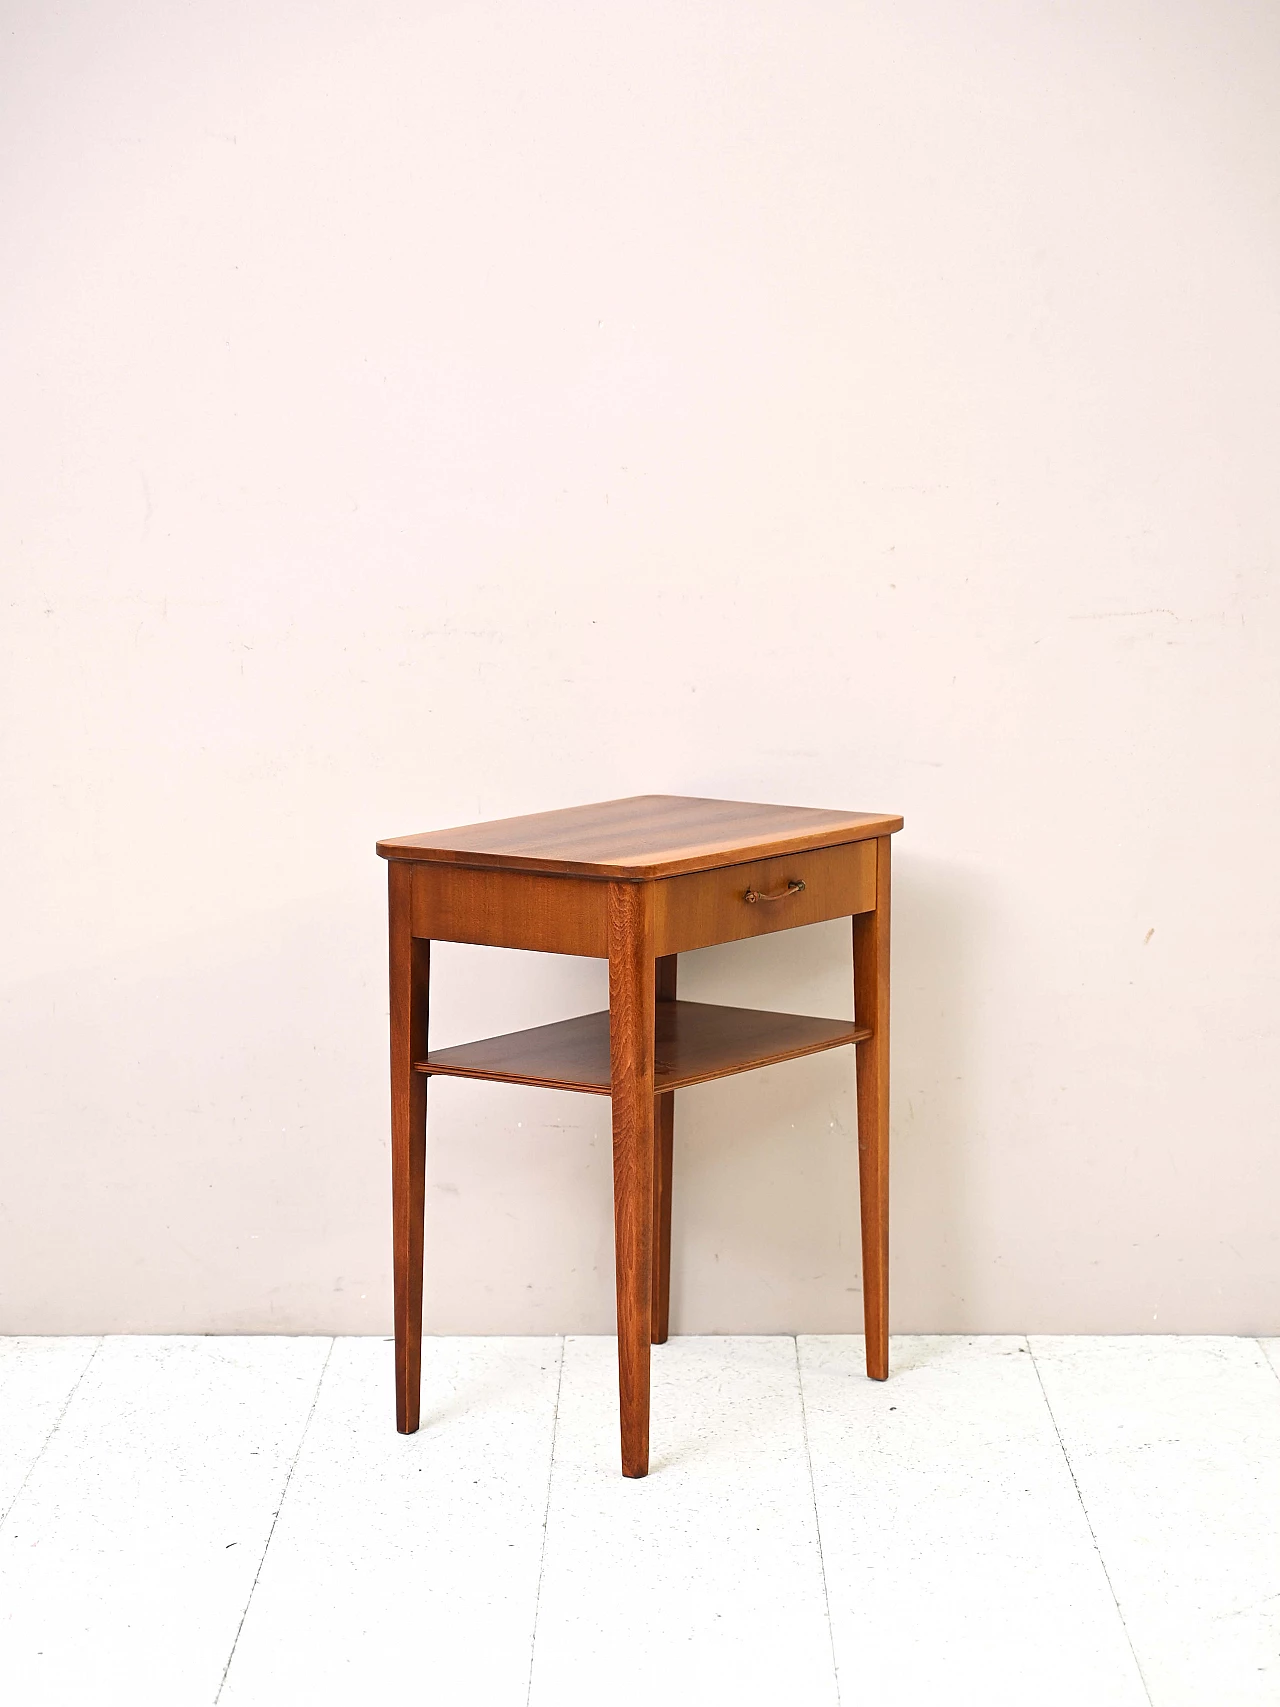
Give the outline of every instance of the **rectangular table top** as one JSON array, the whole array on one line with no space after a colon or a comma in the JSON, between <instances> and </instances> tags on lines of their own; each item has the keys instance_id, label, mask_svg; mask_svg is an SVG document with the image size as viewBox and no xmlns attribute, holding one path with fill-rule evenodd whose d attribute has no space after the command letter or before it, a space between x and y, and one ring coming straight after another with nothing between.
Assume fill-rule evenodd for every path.
<instances>
[{"instance_id":1,"label":"rectangular table top","mask_svg":"<svg viewBox=\"0 0 1280 1707\"><path fill-rule=\"evenodd\" d=\"M660 878L779 855L823 848L893 833L903 827L901 816L726 801L667 795L645 795L378 841L377 853L387 859L451 863L465 866L640 879Z\"/></svg>"}]
</instances>

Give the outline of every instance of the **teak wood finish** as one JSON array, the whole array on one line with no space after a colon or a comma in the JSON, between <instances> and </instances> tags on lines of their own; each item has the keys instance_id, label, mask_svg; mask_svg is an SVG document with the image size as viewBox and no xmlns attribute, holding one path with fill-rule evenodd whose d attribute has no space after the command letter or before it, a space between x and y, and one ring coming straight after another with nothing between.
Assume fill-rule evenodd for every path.
<instances>
[{"instance_id":1,"label":"teak wood finish","mask_svg":"<svg viewBox=\"0 0 1280 1707\"><path fill-rule=\"evenodd\" d=\"M609 1095L612 1101L616 1278L622 1466L624 1476L641 1477L648 1469L650 1345L666 1342L669 1325L674 1092L684 1086L851 1043L856 1049L863 1286L868 1375L887 1377L889 960L890 840L902 818L667 796L644 796L379 842L377 850L388 864L394 1264L397 1429L410 1434L419 1426L427 1083L433 1074L510 1081ZM431 1053L427 1044L430 942L435 939L608 958L609 1011ZM678 953L837 917L853 919L854 1020L839 1021L683 1002L676 996Z\"/></svg>"},{"instance_id":2,"label":"teak wood finish","mask_svg":"<svg viewBox=\"0 0 1280 1707\"><path fill-rule=\"evenodd\" d=\"M852 1022L659 998L656 1003L654 1055L655 1095L662 1096L695 1084L868 1039L871 1027ZM608 1095L613 1091L609 1009L571 1019L433 1052L413 1064L422 1074L493 1080ZM671 955L657 963L666 966L677 958Z\"/></svg>"},{"instance_id":3,"label":"teak wood finish","mask_svg":"<svg viewBox=\"0 0 1280 1707\"><path fill-rule=\"evenodd\" d=\"M900 830L901 816L764 805L674 796L643 796L380 841L376 851L385 858L610 878L651 879L860 841Z\"/></svg>"},{"instance_id":4,"label":"teak wood finish","mask_svg":"<svg viewBox=\"0 0 1280 1707\"><path fill-rule=\"evenodd\" d=\"M876 843L871 841L673 877L654 883L657 910L656 931L659 954L675 954L862 912L875 906Z\"/></svg>"},{"instance_id":5,"label":"teak wood finish","mask_svg":"<svg viewBox=\"0 0 1280 1707\"><path fill-rule=\"evenodd\" d=\"M669 1324L672 1194L675 1086L673 1082L668 1089L657 1089L654 1101L654 1208L652 1306L652 1344L666 1344ZM655 994L658 1008L655 1026L655 1086L660 1086L675 1075L662 1072L667 1063L666 1023L669 1017L676 1019L677 955L658 957L655 963Z\"/></svg>"}]
</instances>

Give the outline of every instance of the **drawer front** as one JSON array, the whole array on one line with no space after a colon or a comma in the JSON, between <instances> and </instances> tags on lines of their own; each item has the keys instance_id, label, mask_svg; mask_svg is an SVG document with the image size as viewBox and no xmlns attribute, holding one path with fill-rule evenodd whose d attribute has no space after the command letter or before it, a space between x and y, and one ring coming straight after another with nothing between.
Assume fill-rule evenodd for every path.
<instances>
[{"instance_id":1,"label":"drawer front","mask_svg":"<svg viewBox=\"0 0 1280 1707\"><path fill-rule=\"evenodd\" d=\"M655 939L657 955L673 954L875 909L877 840L870 839L836 847L665 879L656 883Z\"/></svg>"},{"instance_id":2,"label":"drawer front","mask_svg":"<svg viewBox=\"0 0 1280 1707\"><path fill-rule=\"evenodd\" d=\"M608 884L586 879L552 876L511 870L475 869L435 862L415 864L412 891L412 929L415 936L438 940L604 958L608 955L607 922Z\"/></svg>"}]
</instances>

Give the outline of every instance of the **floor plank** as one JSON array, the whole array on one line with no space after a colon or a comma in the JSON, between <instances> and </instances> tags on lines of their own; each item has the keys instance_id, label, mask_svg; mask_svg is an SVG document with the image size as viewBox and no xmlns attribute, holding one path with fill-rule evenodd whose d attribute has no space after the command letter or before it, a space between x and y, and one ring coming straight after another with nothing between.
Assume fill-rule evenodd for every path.
<instances>
[{"instance_id":1,"label":"floor plank","mask_svg":"<svg viewBox=\"0 0 1280 1707\"><path fill-rule=\"evenodd\" d=\"M626 1481L619 1474L616 1347L611 1337L567 1340L530 1699L534 1707L641 1707L678 1702L734 1702L734 1707L835 1706L834 1676L803 1431L794 1343L790 1338L688 1338L653 1349L652 1470L643 1481Z\"/></svg>"},{"instance_id":2,"label":"floor plank","mask_svg":"<svg viewBox=\"0 0 1280 1707\"><path fill-rule=\"evenodd\" d=\"M936 1700L993 1707L1145 1707L1145 1693L1024 1341L1020 1338L894 1337L887 1383L867 1381L861 1336L802 1336L798 1341L816 1496L842 1699L905 1707Z\"/></svg>"},{"instance_id":3,"label":"floor plank","mask_svg":"<svg viewBox=\"0 0 1280 1707\"><path fill-rule=\"evenodd\" d=\"M63 1410L100 1343L94 1338L64 1337L0 1337L0 1521L4 1517L41 1454Z\"/></svg>"},{"instance_id":4,"label":"floor plank","mask_svg":"<svg viewBox=\"0 0 1280 1707\"><path fill-rule=\"evenodd\" d=\"M866 1382L859 1338L801 1339L811 1482L795 1344L787 1339L680 1339L654 1351L654 1468L639 1484L619 1476L614 1340L569 1340L556 1426L557 1340L428 1341L424 1430L404 1440L391 1428L391 1346L378 1340L215 1339L0 1340L0 1492L15 1500L0 1533L0 1669L5 1697L28 1707L71 1702L212 1704L239 1629L220 1707L414 1696L521 1707L530 1688L535 1707L690 1699L832 1707L837 1654L844 1703L1089 1703L1091 1707L1276 1707L1280 1687L1280 1340L1034 1339L1034 1362L1019 1340L895 1339L889 1383Z\"/></svg>"},{"instance_id":5,"label":"floor plank","mask_svg":"<svg viewBox=\"0 0 1280 1707\"><path fill-rule=\"evenodd\" d=\"M1280 1391L1257 1342L1244 1339L1142 1337L1108 1339L1032 1338L1032 1350L1155 1707L1273 1707L1280 1698Z\"/></svg>"},{"instance_id":6,"label":"floor plank","mask_svg":"<svg viewBox=\"0 0 1280 1707\"><path fill-rule=\"evenodd\" d=\"M394 1430L393 1347L383 1340L338 1340L227 1678L220 1707L273 1707L300 1700L312 1707L365 1700L429 1700L478 1707L525 1707L561 1349L556 1339L434 1339L424 1341L422 1429L409 1438Z\"/></svg>"},{"instance_id":7,"label":"floor plank","mask_svg":"<svg viewBox=\"0 0 1280 1707\"><path fill-rule=\"evenodd\" d=\"M331 1343L321 1339L120 1337L103 1341L0 1533L0 1628L6 1698L25 1707L162 1703L167 1707L206 1707L213 1702Z\"/></svg>"}]
</instances>

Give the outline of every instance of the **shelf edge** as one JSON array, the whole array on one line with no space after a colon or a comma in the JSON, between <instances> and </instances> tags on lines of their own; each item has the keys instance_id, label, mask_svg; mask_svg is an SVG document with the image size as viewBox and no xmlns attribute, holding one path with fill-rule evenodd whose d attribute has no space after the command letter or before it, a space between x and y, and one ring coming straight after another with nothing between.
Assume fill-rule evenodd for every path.
<instances>
[{"instance_id":1,"label":"shelf edge","mask_svg":"<svg viewBox=\"0 0 1280 1707\"><path fill-rule=\"evenodd\" d=\"M871 1027L850 1022L847 1036L806 1045L705 1073L675 1077L655 1078L655 1093L663 1093L683 1089L794 1060L867 1041L872 1037ZM429 1057L413 1064L413 1070L428 1076L462 1078L498 1083L509 1083L609 1096L612 1088L604 1083L499 1072L494 1070L436 1063Z\"/></svg>"}]
</instances>

